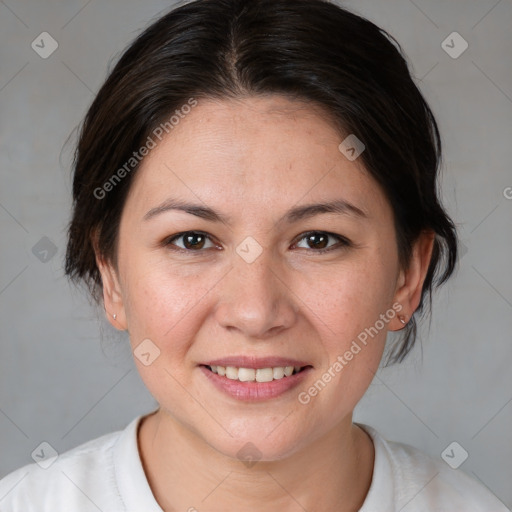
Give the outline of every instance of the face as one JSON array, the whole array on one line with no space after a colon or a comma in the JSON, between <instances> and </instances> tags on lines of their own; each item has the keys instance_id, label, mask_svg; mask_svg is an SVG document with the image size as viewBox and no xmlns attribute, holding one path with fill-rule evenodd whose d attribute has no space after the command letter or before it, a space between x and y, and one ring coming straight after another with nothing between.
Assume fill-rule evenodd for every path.
<instances>
[{"instance_id":1,"label":"face","mask_svg":"<svg viewBox=\"0 0 512 512\"><path fill-rule=\"evenodd\" d=\"M398 313L409 319L417 304L432 245L419 245L408 271L400 270L392 210L382 191L357 160L349 161L338 148L343 138L320 110L302 103L277 96L217 101L201 100L146 157L134 180L120 223L117 268L101 263L106 310L117 314L116 327L128 330L140 375L167 418L223 454L234 457L247 442L253 442L265 460L277 460L309 445L339 426L351 423L351 413L369 385L381 359L387 331L402 328ZM338 209L307 208L315 204L336 202ZM194 204L187 212L176 207Z\"/></svg>"}]
</instances>

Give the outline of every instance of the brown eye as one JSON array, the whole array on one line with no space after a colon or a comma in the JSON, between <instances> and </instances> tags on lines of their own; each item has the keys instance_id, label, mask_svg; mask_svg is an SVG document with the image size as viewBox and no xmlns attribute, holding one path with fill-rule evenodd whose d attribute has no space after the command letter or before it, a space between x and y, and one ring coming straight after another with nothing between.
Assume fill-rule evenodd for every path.
<instances>
[{"instance_id":1,"label":"brown eye","mask_svg":"<svg viewBox=\"0 0 512 512\"><path fill-rule=\"evenodd\" d=\"M350 243L346 238L330 233L319 231L313 231L305 234L301 237L299 241L304 240L306 241L307 247L303 247L312 251L320 253L351 245ZM338 240L338 244L328 246L330 237Z\"/></svg>"},{"instance_id":2,"label":"brown eye","mask_svg":"<svg viewBox=\"0 0 512 512\"><path fill-rule=\"evenodd\" d=\"M312 234L308 234L305 238L310 248L319 249L323 249L327 247L328 243L329 236L323 233L316 233Z\"/></svg>"},{"instance_id":3,"label":"brown eye","mask_svg":"<svg viewBox=\"0 0 512 512\"><path fill-rule=\"evenodd\" d=\"M168 239L165 243L166 247L171 245L175 246L179 249L191 252L198 252L205 248L205 244L209 239L208 235L200 232L194 231L190 231L175 235ZM179 240L182 239L182 245L175 244L174 242ZM214 247L213 243L210 247Z\"/></svg>"}]
</instances>

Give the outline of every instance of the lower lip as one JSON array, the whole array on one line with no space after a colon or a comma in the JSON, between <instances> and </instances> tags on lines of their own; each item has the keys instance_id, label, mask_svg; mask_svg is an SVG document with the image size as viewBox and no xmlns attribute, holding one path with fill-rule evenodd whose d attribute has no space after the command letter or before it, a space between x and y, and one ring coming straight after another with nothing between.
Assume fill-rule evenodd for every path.
<instances>
[{"instance_id":1,"label":"lower lip","mask_svg":"<svg viewBox=\"0 0 512 512\"><path fill-rule=\"evenodd\" d=\"M268 382L242 382L238 380L232 380L214 373L204 366L199 366L202 372L216 388L236 399L244 401L261 401L277 397L296 387L301 383L312 368L308 367L297 373L290 376Z\"/></svg>"}]
</instances>

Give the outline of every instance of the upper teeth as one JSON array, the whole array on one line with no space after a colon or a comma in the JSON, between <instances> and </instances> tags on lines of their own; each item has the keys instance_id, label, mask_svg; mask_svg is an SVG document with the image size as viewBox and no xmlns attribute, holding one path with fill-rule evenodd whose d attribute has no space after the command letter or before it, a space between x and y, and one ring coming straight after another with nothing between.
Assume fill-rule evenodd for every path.
<instances>
[{"instance_id":1,"label":"upper teeth","mask_svg":"<svg viewBox=\"0 0 512 512\"><path fill-rule=\"evenodd\" d=\"M216 366L210 366L211 371L227 378L244 382L269 382L275 379L280 379L291 376L294 372L298 372L301 368L300 366L273 367L258 369L248 368L244 368Z\"/></svg>"}]
</instances>

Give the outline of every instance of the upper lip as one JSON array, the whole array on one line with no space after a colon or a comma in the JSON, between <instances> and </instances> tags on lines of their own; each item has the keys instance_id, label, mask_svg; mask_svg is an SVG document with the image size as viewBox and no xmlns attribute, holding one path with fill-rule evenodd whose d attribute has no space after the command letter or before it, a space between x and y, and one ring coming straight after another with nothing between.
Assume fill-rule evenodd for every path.
<instances>
[{"instance_id":1,"label":"upper lip","mask_svg":"<svg viewBox=\"0 0 512 512\"><path fill-rule=\"evenodd\" d=\"M209 361L203 364L207 366L216 366L246 368L259 369L263 368L276 367L296 366L299 367L310 366L309 363L295 359L275 356L260 357L242 356L230 356Z\"/></svg>"}]
</instances>

